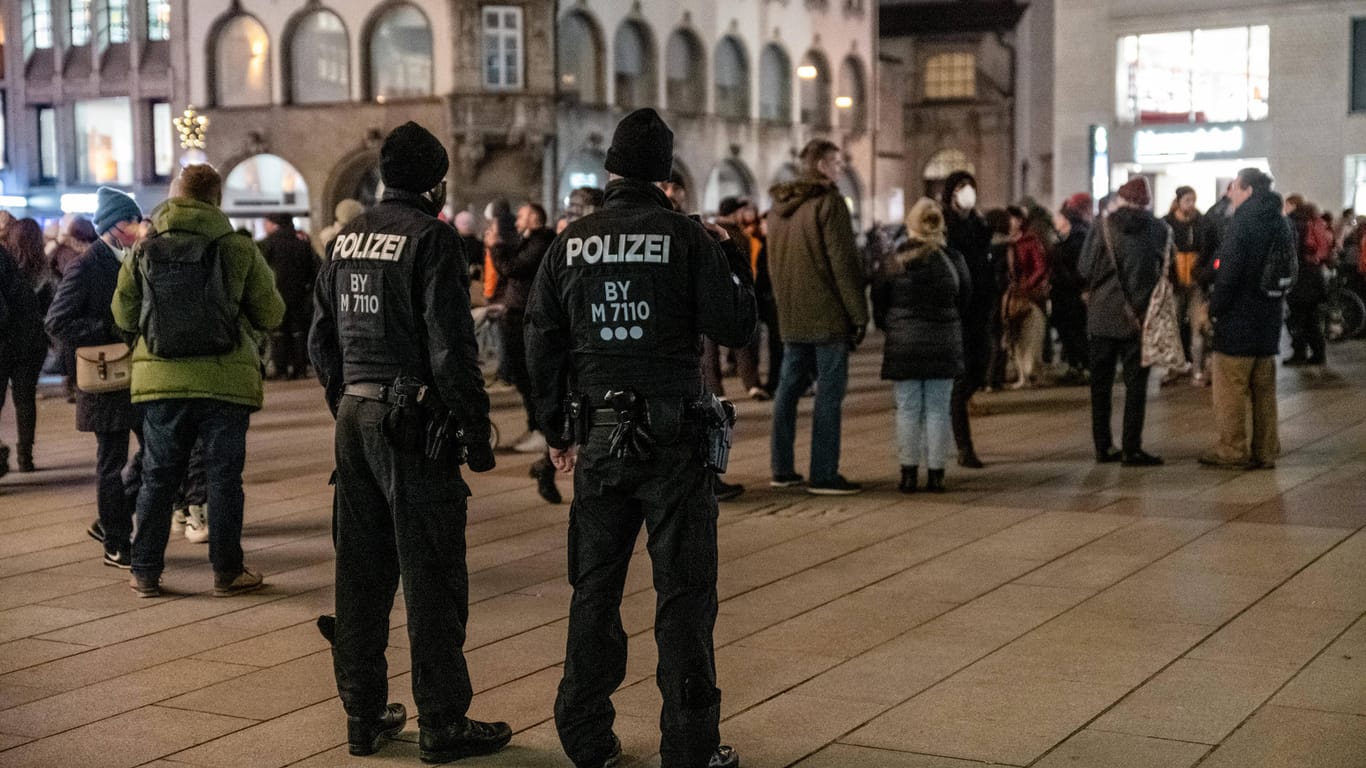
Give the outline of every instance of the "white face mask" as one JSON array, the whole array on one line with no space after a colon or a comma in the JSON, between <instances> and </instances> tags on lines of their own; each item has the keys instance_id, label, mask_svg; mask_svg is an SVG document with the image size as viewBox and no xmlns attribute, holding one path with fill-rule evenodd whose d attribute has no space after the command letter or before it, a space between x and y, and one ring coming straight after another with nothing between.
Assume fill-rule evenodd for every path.
<instances>
[{"instance_id":1,"label":"white face mask","mask_svg":"<svg viewBox=\"0 0 1366 768\"><path fill-rule=\"evenodd\" d=\"M963 211L971 210L976 205L976 195L974 187L969 185L959 188L954 195L954 200L957 206Z\"/></svg>"}]
</instances>

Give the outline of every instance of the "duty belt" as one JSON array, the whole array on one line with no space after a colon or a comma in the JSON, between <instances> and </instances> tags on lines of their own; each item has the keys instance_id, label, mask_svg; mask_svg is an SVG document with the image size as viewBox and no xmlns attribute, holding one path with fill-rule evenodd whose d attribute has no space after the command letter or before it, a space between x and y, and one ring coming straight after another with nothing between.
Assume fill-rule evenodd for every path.
<instances>
[{"instance_id":1,"label":"duty belt","mask_svg":"<svg viewBox=\"0 0 1366 768\"><path fill-rule=\"evenodd\" d=\"M397 394L391 385L368 382L346 384L343 390L344 395L385 403L393 403L397 401Z\"/></svg>"}]
</instances>

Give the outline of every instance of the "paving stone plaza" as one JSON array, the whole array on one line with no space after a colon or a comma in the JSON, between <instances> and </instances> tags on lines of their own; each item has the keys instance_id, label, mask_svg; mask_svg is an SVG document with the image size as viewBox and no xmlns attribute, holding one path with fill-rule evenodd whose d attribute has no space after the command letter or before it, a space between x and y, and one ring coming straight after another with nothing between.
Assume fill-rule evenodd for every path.
<instances>
[{"instance_id":1,"label":"paving stone plaza","mask_svg":"<svg viewBox=\"0 0 1366 768\"><path fill-rule=\"evenodd\" d=\"M983 764L1045 768L1361 768L1366 759L1366 344L1330 347L1330 370L1280 370L1281 457L1276 470L1240 473L1200 468L1194 460L1213 440L1209 390L1178 384L1151 396L1145 443L1169 465L1145 470L1091 463L1087 389L1060 387L983 395L975 429L986 470L949 469L947 495L897 494L890 389L877 378L880 353L872 342L852 358L841 471L872 486L859 496L833 499L767 488L769 407L745 400L728 481L745 483L746 494L721 506L718 647L724 741L737 746L747 767L969 768ZM265 409L252 418L245 475L247 564L263 572L270 586L256 594L215 600L206 547L173 537L162 599L139 600L127 588L127 572L106 567L84 529L94 517L94 438L73 430L73 407L55 394L39 402L38 472L0 479L0 766L134 766L239 768L418 765L416 723L375 757L350 758L328 647L313 622L332 610L331 421L315 382L269 382ZM467 649L476 694L471 716L513 724L513 743L500 754L458 764L567 768L550 716L563 656L569 597L564 553L568 506L541 503L527 474L532 456L501 452L496 471L472 476L468 534L472 605ZM622 610L632 649L627 681L614 698L627 765L657 765L659 695L654 685L653 596L642 538ZM401 595L390 645L391 699L412 705ZM521 432L519 401L499 394L494 418L506 438ZM799 428L798 469L804 472L808 420ZM13 410L6 408L0 434L13 441Z\"/></svg>"}]
</instances>

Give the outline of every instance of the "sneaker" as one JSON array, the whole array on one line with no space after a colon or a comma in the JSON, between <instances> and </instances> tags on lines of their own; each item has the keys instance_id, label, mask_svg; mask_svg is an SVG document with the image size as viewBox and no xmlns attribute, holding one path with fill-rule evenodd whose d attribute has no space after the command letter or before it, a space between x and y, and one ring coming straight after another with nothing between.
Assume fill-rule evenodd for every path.
<instances>
[{"instance_id":1,"label":"sneaker","mask_svg":"<svg viewBox=\"0 0 1366 768\"><path fill-rule=\"evenodd\" d=\"M190 518L190 516L188 508L181 508L173 511L171 522L171 534L183 534Z\"/></svg>"},{"instance_id":2,"label":"sneaker","mask_svg":"<svg viewBox=\"0 0 1366 768\"><path fill-rule=\"evenodd\" d=\"M774 488L787 488L800 486L804 483L805 479L801 474L795 473L786 473L772 476L769 485Z\"/></svg>"},{"instance_id":3,"label":"sneaker","mask_svg":"<svg viewBox=\"0 0 1366 768\"><path fill-rule=\"evenodd\" d=\"M837 474L833 479L819 483L813 482L807 486L806 492L813 495L836 496L854 495L861 492L863 488L862 484L850 482L841 475Z\"/></svg>"},{"instance_id":4,"label":"sneaker","mask_svg":"<svg viewBox=\"0 0 1366 768\"><path fill-rule=\"evenodd\" d=\"M753 400L762 402L772 399L769 393L761 387L756 386L749 388L748 393L749 397Z\"/></svg>"},{"instance_id":5,"label":"sneaker","mask_svg":"<svg viewBox=\"0 0 1366 768\"><path fill-rule=\"evenodd\" d=\"M206 505L190 505L186 510L187 515L183 530L185 538L192 543L207 543L210 537L207 516L207 510Z\"/></svg>"},{"instance_id":6,"label":"sneaker","mask_svg":"<svg viewBox=\"0 0 1366 768\"><path fill-rule=\"evenodd\" d=\"M100 521L97 519L87 527L86 532L89 537L99 542L103 542L105 538L104 530Z\"/></svg>"},{"instance_id":7,"label":"sneaker","mask_svg":"<svg viewBox=\"0 0 1366 768\"><path fill-rule=\"evenodd\" d=\"M1145 467L1160 466L1165 463L1160 457L1153 455L1141 450L1134 452L1125 452L1120 463L1124 467Z\"/></svg>"},{"instance_id":8,"label":"sneaker","mask_svg":"<svg viewBox=\"0 0 1366 768\"><path fill-rule=\"evenodd\" d=\"M491 754L500 750L510 741L512 734L510 726L504 722L489 723L466 718L461 721L438 728L420 727L419 741L420 759L425 763L447 763L466 757Z\"/></svg>"},{"instance_id":9,"label":"sneaker","mask_svg":"<svg viewBox=\"0 0 1366 768\"><path fill-rule=\"evenodd\" d=\"M160 586L160 576L142 576L133 572L130 576L129 586L139 598L155 598L161 595Z\"/></svg>"},{"instance_id":10,"label":"sneaker","mask_svg":"<svg viewBox=\"0 0 1366 768\"><path fill-rule=\"evenodd\" d=\"M745 489L742 484L730 484L722 481L717 477L714 482L714 489L715 495L718 501L727 501L735 499L742 495Z\"/></svg>"},{"instance_id":11,"label":"sneaker","mask_svg":"<svg viewBox=\"0 0 1366 768\"><path fill-rule=\"evenodd\" d=\"M127 547L122 547L112 551L105 549L103 556L103 564L107 566L114 567L126 570L131 569L131 553Z\"/></svg>"},{"instance_id":12,"label":"sneaker","mask_svg":"<svg viewBox=\"0 0 1366 768\"><path fill-rule=\"evenodd\" d=\"M709 760L708 764L708 768L740 768L740 759L737 751L732 747L725 745L719 745Z\"/></svg>"},{"instance_id":13,"label":"sneaker","mask_svg":"<svg viewBox=\"0 0 1366 768\"><path fill-rule=\"evenodd\" d=\"M254 591L265 586L262 575L245 567L234 578L228 579L215 574L213 596L218 597L229 597Z\"/></svg>"},{"instance_id":14,"label":"sneaker","mask_svg":"<svg viewBox=\"0 0 1366 768\"><path fill-rule=\"evenodd\" d=\"M377 719L347 717L348 745L349 753L354 756L362 756L371 755L378 751L384 741L392 739L402 731L407 719L406 709L401 703L389 703Z\"/></svg>"},{"instance_id":15,"label":"sneaker","mask_svg":"<svg viewBox=\"0 0 1366 768\"><path fill-rule=\"evenodd\" d=\"M531 431L513 445L513 451L520 453L544 453L547 449L547 443L543 433L536 431Z\"/></svg>"}]
</instances>

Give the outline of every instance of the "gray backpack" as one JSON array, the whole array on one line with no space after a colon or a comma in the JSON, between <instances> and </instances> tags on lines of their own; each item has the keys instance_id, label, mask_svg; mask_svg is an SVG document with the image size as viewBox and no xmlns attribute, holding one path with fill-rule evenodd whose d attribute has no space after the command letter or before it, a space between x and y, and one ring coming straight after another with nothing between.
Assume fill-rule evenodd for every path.
<instances>
[{"instance_id":1,"label":"gray backpack","mask_svg":"<svg viewBox=\"0 0 1366 768\"><path fill-rule=\"evenodd\" d=\"M187 230L172 229L149 236L137 245L133 256L142 294L139 322L139 331L153 355L168 359L221 355L235 350L240 340L240 303L230 295L222 262L221 246L227 238L240 235L234 231L213 239Z\"/></svg>"}]
</instances>

